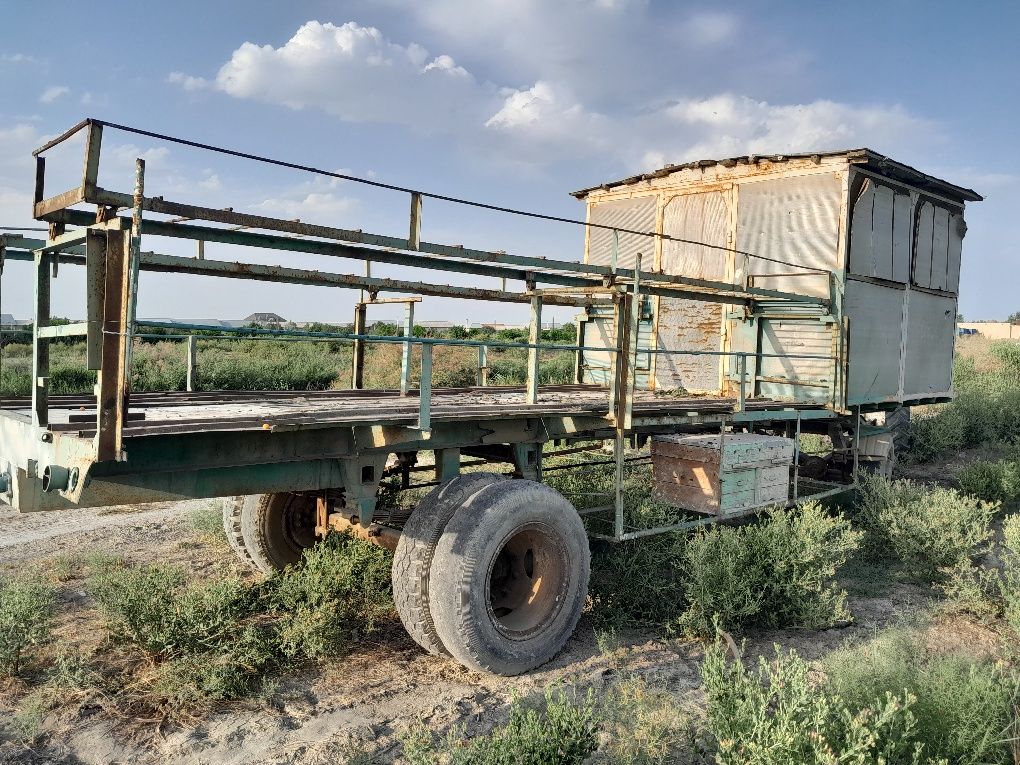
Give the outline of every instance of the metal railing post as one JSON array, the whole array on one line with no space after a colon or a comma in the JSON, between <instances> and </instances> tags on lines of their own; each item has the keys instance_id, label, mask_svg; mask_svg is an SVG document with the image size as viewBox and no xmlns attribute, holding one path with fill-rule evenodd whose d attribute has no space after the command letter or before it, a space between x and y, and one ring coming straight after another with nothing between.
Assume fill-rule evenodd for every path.
<instances>
[{"instance_id":1,"label":"metal railing post","mask_svg":"<svg viewBox=\"0 0 1020 765\"><path fill-rule=\"evenodd\" d=\"M537 295L531 298L531 317L529 335L528 364L527 391L526 404L536 404L538 400L539 374L539 350L537 346L541 338L542 297Z\"/></svg>"},{"instance_id":2,"label":"metal railing post","mask_svg":"<svg viewBox=\"0 0 1020 765\"><path fill-rule=\"evenodd\" d=\"M739 411L742 412L746 410L746 386L747 364L747 353L741 352L738 358L739 388Z\"/></svg>"},{"instance_id":3,"label":"metal railing post","mask_svg":"<svg viewBox=\"0 0 1020 765\"><path fill-rule=\"evenodd\" d=\"M195 379L197 364L197 351L195 335L192 334L187 337L187 365L186 388L187 392L192 392L196 390Z\"/></svg>"},{"instance_id":4,"label":"metal railing post","mask_svg":"<svg viewBox=\"0 0 1020 765\"><path fill-rule=\"evenodd\" d=\"M793 500L795 504L798 501L799 495L799 467L800 447L801 425L801 413L798 411L796 419L795 441L794 450L794 468L793 491Z\"/></svg>"},{"instance_id":5,"label":"metal railing post","mask_svg":"<svg viewBox=\"0 0 1020 765\"><path fill-rule=\"evenodd\" d=\"M412 344L410 340L413 336L414 320L414 304L411 300L405 303L404 336L409 339L402 345L400 392L401 396L405 396L409 395L411 379L411 362Z\"/></svg>"},{"instance_id":6,"label":"metal railing post","mask_svg":"<svg viewBox=\"0 0 1020 765\"><path fill-rule=\"evenodd\" d=\"M352 357L352 389L363 389L363 384L365 349L365 342L361 338L353 340ZM364 303L359 302L355 308L354 335L365 335L367 308Z\"/></svg>"},{"instance_id":7,"label":"metal railing post","mask_svg":"<svg viewBox=\"0 0 1020 765\"><path fill-rule=\"evenodd\" d=\"M419 413L418 428L422 431L430 431L430 415L432 384L432 357L433 345L425 342L422 346L421 378L419 388Z\"/></svg>"},{"instance_id":8,"label":"metal railing post","mask_svg":"<svg viewBox=\"0 0 1020 765\"><path fill-rule=\"evenodd\" d=\"M41 328L47 326L50 320L51 282L50 259L58 256L40 252L35 255L36 278L35 283L35 308L33 332L32 409L33 425L40 427L48 426L48 396L49 390L50 338L40 336Z\"/></svg>"},{"instance_id":9,"label":"metal railing post","mask_svg":"<svg viewBox=\"0 0 1020 765\"><path fill-rule=\"evenodd\" d=\"M488 385L488 368L487 359L488 345L482 345L478 347L478 363L476 377L476 383L479 387Z\"/></svg>"},{"instance_id":10,"label":"metal railing post","mask_svg":"<svg viewBox=\"0 0 1020 765\"><path fill-rule=\"evenodd\" d=\"M130 260L129 268L130 278L125 327L126 336L125 387L126 394L130 394L133 350L133 337L135 329L138 284L141 254L142 210L144 195L145 159L137 158L135 168L135 183L132 214L132 224L129 256Z\"/></svg>"}]
</instances>

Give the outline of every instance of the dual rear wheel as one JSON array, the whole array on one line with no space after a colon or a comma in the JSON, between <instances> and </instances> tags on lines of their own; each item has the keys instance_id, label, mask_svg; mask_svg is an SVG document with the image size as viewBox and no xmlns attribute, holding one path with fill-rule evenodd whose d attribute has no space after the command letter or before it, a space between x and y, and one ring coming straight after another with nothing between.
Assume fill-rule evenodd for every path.
<instances>
[{"instance_id":1,"label":"dual rear wheel","mask_svg":"<svg viewBox=\"0 0 1020 765\"><path fill-rule=\"evenodd\" d=\"M430 653L450 656L474 670L516 676L549 661L563 648L577 624L586 596L591 565L587 536L575 508L558 492L542 484L525 480L510 480L492 473L463 474L428 494L406 522L394 556L392 580L395 604L403 624L413 639ZM224 505L224 528L238 556L267 573L298 562L303 550L315 543L315 498L288 493L237 497Z\"/></svg>"}]
</instances>

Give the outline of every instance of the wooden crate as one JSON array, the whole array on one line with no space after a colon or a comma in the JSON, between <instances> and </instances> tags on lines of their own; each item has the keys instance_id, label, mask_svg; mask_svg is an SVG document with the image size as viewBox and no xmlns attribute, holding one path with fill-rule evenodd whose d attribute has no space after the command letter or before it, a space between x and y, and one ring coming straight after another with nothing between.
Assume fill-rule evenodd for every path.
<instances>
[{"instance_id":1,"label":"wooden crate","mask_svg":"<svg viewBox=\"0 0 1020 765\"><path fill-rule=\"evenodd\" d=\"M726 434L722 439L717 435L670 435L653 437L651 447L653 471L653 495L658 499L693 511L720 516L731 515L751 508L784 503L789 499L789 478L794 452L794 442L788 438L749 434Z\"/></svg>"}]
</instances>

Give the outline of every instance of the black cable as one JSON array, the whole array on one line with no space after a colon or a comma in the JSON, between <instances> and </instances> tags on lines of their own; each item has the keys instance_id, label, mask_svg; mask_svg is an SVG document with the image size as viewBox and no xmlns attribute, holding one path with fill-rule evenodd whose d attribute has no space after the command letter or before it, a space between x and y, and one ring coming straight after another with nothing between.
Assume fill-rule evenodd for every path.
<instances>
[{"instance_id":1,"label":"black cable","mask_svg":"<svg viewBox=\"0 0 1020 765\"><path fill-rule=\"evenodd\" d=\"M419 190L345 174L314 167L204 143L96 119L89 119L69 131L65 136L75 133L87 122L155 139L281 167L293 169L388 190L411 194L417 194L423 197L498 212L532 218L655 238L738 254L756 259L801 269L805 271L826 274L827 271L727 247L653 232L644 232L574 219L505 207L477 201ZM56 144L59 138L39 149L40 153Z\"/></svg>"}]
</instances>

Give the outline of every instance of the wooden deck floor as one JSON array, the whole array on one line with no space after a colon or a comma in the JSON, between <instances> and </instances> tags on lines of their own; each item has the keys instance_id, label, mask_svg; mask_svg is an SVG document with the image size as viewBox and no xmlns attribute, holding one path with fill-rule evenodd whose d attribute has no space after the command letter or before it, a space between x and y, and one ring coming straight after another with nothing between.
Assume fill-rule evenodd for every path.
<instances>
[{"instance_id":1,"label":"wooden deck floor","mask_svg":"<svg viewBox=\"0 0 1020 765\"><path fill-rule=\"evenodd\" d=\"M343 391L204 392L188 393L177 392L132 394L125 437L220 430L266 430L370 424L414 425L418 419L419 401L416 390L406 397L393 390L351 390ZM609 410L609 392L603 387L586 385L541 386L537 404L527 404L523 387L488 387L433 389L431 412L432 422L503 419L548 415L606 415ZM641 391L635 395L634 410L636 418L688 413L717 413L733 410L735 399L715 396L678 395ZM95 399L91 396L55 396L50 399L50 430L91 436L95 429ZM819 407L765 399L750 399L745 403L748 410L759 410ZM31 403L26 399L0 399L0 409L29 417Z\"/></svg>"}]
</instances>

